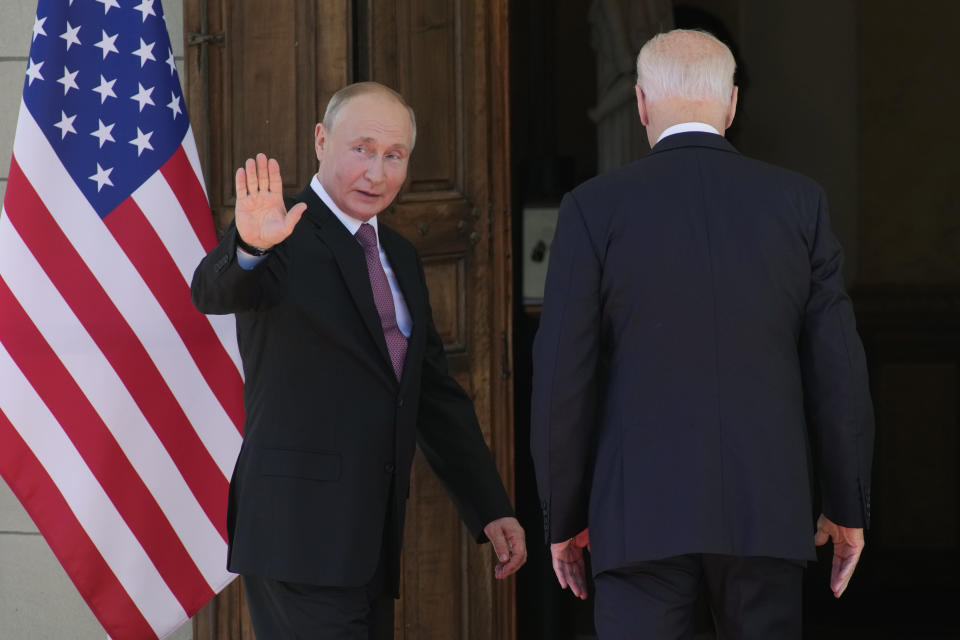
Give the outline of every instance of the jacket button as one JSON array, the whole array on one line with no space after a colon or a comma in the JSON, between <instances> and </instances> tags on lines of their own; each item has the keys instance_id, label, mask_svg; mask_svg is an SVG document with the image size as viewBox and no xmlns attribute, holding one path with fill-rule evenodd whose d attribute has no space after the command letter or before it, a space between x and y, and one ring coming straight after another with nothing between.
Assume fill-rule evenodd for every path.
<instances>
[{"instance_id":1,"label":"jacket button","mask_svg":"<svg viewBox=\"0 0 960 640\"><path fill-rule=\"evenodd\" d=\"M384 469L386 473L390 474L394 472L395 468L394 464L392 463L388 463L384 465Z\"/></svg>"},{"instance_id":2,"label":"jacket button","mask_svg":"<svg viewBox=\"0 0 960 640\"><path fill-rule=\"evenodd\" d=\"M404 401L402 397L398 397L396 403L397 408L402 408L404 405Z\"/></svg>"}]
</instances>

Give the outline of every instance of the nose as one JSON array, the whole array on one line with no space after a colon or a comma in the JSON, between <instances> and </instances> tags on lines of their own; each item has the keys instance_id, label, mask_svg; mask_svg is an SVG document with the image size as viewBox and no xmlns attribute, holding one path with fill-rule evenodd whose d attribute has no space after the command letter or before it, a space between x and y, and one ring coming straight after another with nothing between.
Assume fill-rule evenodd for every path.
<instances>
[{"instance_id":1,"label":"nose","mask_svg":"<svg viewBox=\"0 0 960 640\"><path fill-rule=\"evenodd\" d=\"M378 183L383 181L385 176L384 167L384 159L378 154L372 156L368 161L366 170L364 176L372 183Z\"/></svg>"}]
</instances>

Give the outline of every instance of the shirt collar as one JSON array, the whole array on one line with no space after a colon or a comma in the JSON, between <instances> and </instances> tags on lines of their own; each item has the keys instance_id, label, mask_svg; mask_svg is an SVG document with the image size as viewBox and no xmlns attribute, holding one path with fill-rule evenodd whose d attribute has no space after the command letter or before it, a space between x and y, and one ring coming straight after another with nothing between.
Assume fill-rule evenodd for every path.
<instances>
[{"instance_id":1,"label":"shirt collar","mask_svg":"<svg viewBox=\"0 0 960 640\"><path fill-rule=\"evenodd\" d=\"M699 132L710 133L720 135L719 131L710 124L699 122L686 122L673 125L664 130L657 140L658 143L668 136L680 133L691 132Z\"/></svg>"},{"instance_id":2,"label":"shirt collar","mask_svg":"<svg viewBox=\"0 0 960 640\"><path fill-rule=\"evenodd\" d=\"M342 211L335 203L325 190L319 180L316 174L312 177L311 186L314 191L337 218L344 225L351 235L355 235L364 222L352 217ZM379 245L379 232L377 220L377 215L366 221L373 226L377 233L378 243Z\"/></svg>"}]
</instances>

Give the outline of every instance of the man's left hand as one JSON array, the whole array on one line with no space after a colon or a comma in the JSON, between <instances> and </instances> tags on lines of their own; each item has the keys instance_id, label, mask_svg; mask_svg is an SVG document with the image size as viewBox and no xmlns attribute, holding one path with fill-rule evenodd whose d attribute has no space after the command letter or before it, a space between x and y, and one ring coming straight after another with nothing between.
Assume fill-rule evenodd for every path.
<instances>
[{"instance_id":1,"label":"man's left hand","mask_svg":"<svg viewBox=\"0 0 960 640\"><path fill-rule=\"evenodd\" d=\"M484 533L491 542L499 562L495 569L495 578L503 579L516 572L526 561L527 555L524 530L515 517L505 517L493 521L484 527Z\"/></svg>"},{"instance_id":2,"label":"man's left hand","mask_svg":"<svg viewBox=\"0 0 960 640\"><path fill-rule=\"evenodd\" d=\"M833 558L830 585L835 597L839 598L846 589L856 567L865 545L863 528L850 528L837 525L821 513L817 522L817 530L815 536L815 545L820 546L832 538L833 544Z\"/></svg>"}]
</instances>

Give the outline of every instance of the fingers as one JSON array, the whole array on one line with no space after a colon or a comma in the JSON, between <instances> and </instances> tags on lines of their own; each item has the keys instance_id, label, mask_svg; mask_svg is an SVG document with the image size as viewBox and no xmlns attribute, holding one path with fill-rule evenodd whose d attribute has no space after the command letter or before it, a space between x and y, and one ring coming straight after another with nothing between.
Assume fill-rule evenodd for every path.
<instances>
[{"instance_id":1,"label":"fingers","mask_svg":"<svg viewBox=\"0 0 960 640\"><path fill-rule=\"evenodd\" d=\"M830 587L836 598L840 597L846 589L857 565L865 545L863 529L837 525L822 513L818 519L814 543L819 546L832 539L833 545L833 560L831 570Z\"/></svg>"},{"instance_id":2,"label":"fingers","mask_svg":"<svg viewBox=\"0 0 960 640\"><path fill-rule=\"evenodd\" d=\"M522 528L516 527L507 529L506 537L510 556L506 564L502 564L497 567L496 577L500 579L506 578L516 572L526 562L527 554L523 532Z\"/></svg>"},{"instance_id":3,"label":"fingers","mask_svg":"<svg viewBox=\"0 0 960 640\"><path fill-rule=\"evenodd\" d=\"M283 188L281 175L278 160L271 158L268 163L268 187L271 192L278 193L282 193Z\"/></svg>"},{"instance_id":4,"label":"fingers","mask_svg":"<svg viewBox=\"0 0 960 640\"><path fill-rule=\"evenodd\" d=\"M555 556L552 563L555 574L562 589L567 589L569 585L566 579L566 571L562 567L562 565Z\"/></svg>"},{"instance_id":5,"label":"fingers","mask_svg":"<svg viewBox=\"0 0 960 640\"><path fill-rule=\"evenodd\" d=\"M507 562L510 558L509 547L502 528L498 523L493 526L488 526L488 530L484 532L490 540L496 555L501 565Z\"/></svg>"},{"instance_id":6,"label":"fingers","mask_svg":"<svg viewBox=\"0 0 960 640\"><path fill-rule=\"evenodd\" d=\"M524 564L526 559L525 554L522 557L518 555L514 554L507 563L500 563L495 568L495 577L498 579L504 579L517 572L522 565Z\"/></svg>"},{"instance_id":7,"label":"fingers","mask_svg":"<svg viewBox=\"0 0 960 640\"><path fill-rule=\"evenodd\" d=\"M490 541L499 561L495 569L495 578L502 579L514 573L526 562L527 556L524 532L523 528L514 517L505 517L490 522L484 529L484 533ZM287 214L294 215L296 207Z\"/></svg>"},{"instance_id":8,"label":"fingers","mask_svg":"<svg viewBox=\"0 0 960 640\"><path fill-rule=\"evenodd\" d=\"M243 168L238 169L236 176L236 189L238 198L254 195L260 192L269 192L282 194L282 180L278 161L272 158L268 159L264 153L258 153L255 159L251 158L247 159Z\"/></svg>"},{"instance_id":9,"label":"fingers","mask_svg":"<svg viewBox=\"0 0 960 640\"><path fill-rule=\"evenodd\" d=\"M860 549L855 549L845 555L834 553L831 575L831 588L836 598L839 598L845 591L852 577L859 560L861 553Z\"/></svg>"},{"instance_id":10,"label":"fingers","mask_svg":"<svg viewBox=\"0 0 960 640\"><path fill-rule=\"evenodd\" d=\"M246 173L244 168L239 168L236 173L235 179L236 193L237 199L245 198L248 194L246 182Z\"/></svg>"},{"instance_id":11,"label":"fingers","mask_svg":"<svg viewBox=\"0 0 960 640\"><path fill-rule=\"evenodd\" d=\"M587 593L585 573L582 555L578 560L571 562L566 562L554 558L554 570L562 588L569 588L573 595L581 599L587 599Z\"/></svg>"},{"instance_id":12,"label":"fingers","mask_svg":"<svg viewBox=\"0 0 960 640\"><path fill-rule=\"evenodd\" d=\"M526 558L526 553L525 550L520 554L514 552L510 557L509 561L505 564L498 565L495 570L495 574L498 579L503 579L515 573L525 564Z\"/></svg>"},{"instance_id":13,"label":"fingers","mask_svg":"<svg viewBox=\"0 0 960 640\"><path fill-rule=\"evenodd\" d=\"M268 166L269 163L265 154L259 153L256 157L257 179L258 187L259 191L264 192L269 191L270 181ZM279 167L277 167L277 171L279 174ZM275 159L272 163L276 164Z\"/></svg>"},{"instance_id":14,"label":"fingers","mask_svg":"<svg viewBox=\"0 0 960 640\"><path fill-rule=\"evenodd\" d=\"M835 597L839 598L845 591L853 575L864 546L846 543L840 543L834 540L834 552L831 573L830 585Z\"/></svg>"},{"instance_id":15,"label":"fingers","mask_svg":"<svg viewBox=\"0 0 960 640\"><path fill-rule=\"evenodd\" d=\"M257 180L257 169L255 160L249 157L245 162L246 191L250 196L259 192L259 184Z\"/></svg>"},{"instance_id":16,"label":"fingers","mask_svg":"<svg viewBox=\"0 0 960 640\"><path fill-rule=\"evenodd\" d=\"M586 600L588 596L585 575L582 564L578 567L574 566L569 568L569 573L567 580L573 595L582 600Z\"/></svg>"},{"instance_id":17,"label":"fingers","mask_svg":"<svg viewBox=\"0 0 960 640\"><path fill-rule=\"evenodd\" d=\"M582 548L574 545L572 539L562 543L551 544L551 552L554 571L560 585L564 589L569 588L574 595L581 599L587 599L587 583Z\"/></svg>"},{"instance_id":18,"label":"fingers","mask_svg":"<svg viewBox=\"0 0 960 640\"><path fill-rule=\"evenodd\" d=\"M821 546L827 542L830 538L830 534L826 530L822 529L818 529L815 535L815 546Z\"/></svg>"},{"instance_id":19,"label":"fingers","mask_svg":"<svg viewBox=\"0 0 960 640\"><path fill-rule=\"evenodd\" d=\"M293 229L299 221L306 210L308 206L304 203L298 203L288 211L284 221L286 235L292 234Z\"/></svg>"},{"instance_id":20,"label":"fingers","mask_svg":"<svg viewBox=\"0 0 960 640\"><path fill-rule=\"evenodd\" d=\"M821 514L818 518L816 525L815 546L820 546L826 543L833 535L835 542L837 539L835 535L837 532L836 527L825 515Z\"/></svg>"}]
</instances>

